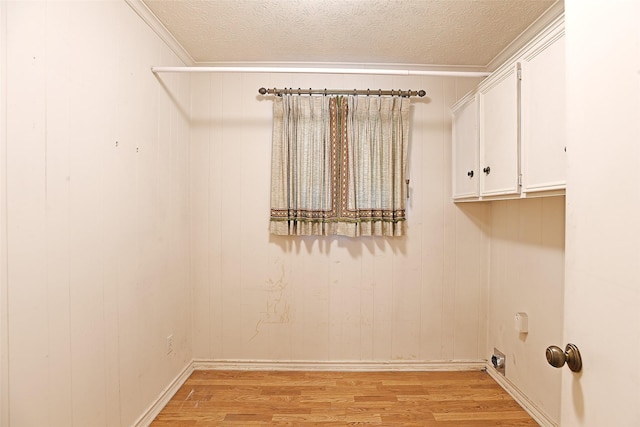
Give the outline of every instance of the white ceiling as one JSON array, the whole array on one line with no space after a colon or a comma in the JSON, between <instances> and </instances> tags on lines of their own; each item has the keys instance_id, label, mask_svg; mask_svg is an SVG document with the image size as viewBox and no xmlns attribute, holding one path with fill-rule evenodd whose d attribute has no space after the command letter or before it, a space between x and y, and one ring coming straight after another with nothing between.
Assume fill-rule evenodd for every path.
<instances>
[{"instance_id":1,"label":"white ceiling","mask_svg":"<svg viewBox=\"0 0 640 427\"><path fill-rule=\"evenodd\" d=\"M171 34L196 65L274 63L317 63L407 65L431 68L441 66L458 69L484 69L523 32L554 4L556 0L141 0Z\"/></svg>"}]
</instances>

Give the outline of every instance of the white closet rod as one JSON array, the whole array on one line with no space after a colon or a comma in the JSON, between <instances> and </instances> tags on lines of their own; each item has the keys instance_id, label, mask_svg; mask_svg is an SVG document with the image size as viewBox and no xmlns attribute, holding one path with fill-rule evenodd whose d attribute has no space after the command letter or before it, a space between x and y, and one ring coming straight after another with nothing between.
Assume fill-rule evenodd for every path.
<instances>
[{"instance_id":1,"label":"white closet rod","mask_svg":"<svg viewBox=\"0 0 640 427\"><path fill-rule=\"evenodd\" d=\"M377 69L357 68L353 69L345 68L325 68L321 67L311 68L269 67L213 67L187 66L183 67L175 66L153 66L150 70L154 73L219 73L226 72L249 73L302 73L325 74L367 74L390 75L405 75L410 76L414 75L431 76L464 77L485 77L489 75L489 72L454 71L439 71L388 69Z\"/></svg>"}]
</instances>

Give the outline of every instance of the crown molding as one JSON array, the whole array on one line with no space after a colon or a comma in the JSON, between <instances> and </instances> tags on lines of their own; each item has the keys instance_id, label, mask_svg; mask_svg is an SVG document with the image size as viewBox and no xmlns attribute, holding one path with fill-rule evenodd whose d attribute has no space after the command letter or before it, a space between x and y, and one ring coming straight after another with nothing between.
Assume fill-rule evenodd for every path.
<instances>
[{"instance_id":1,"label":"crown molding","mask_svg":"<svg viewBox=\"0 0 640 427\"><path fill-rule=\"evenodd\" d=\"M528 27L495 57L485 66L485 71L494 71L506 62L514 55L522 49L537 35L561 16L564 14L564 0L558 0L552 5L535 21Z\"/></svg>"},{"instance_id":2,"label":"crown molding","mask_svg":"<svg viewBox=\"0 0 640 427\"><path fill-rule=\"evenodd\" d=\"M173 36L170 32L157 18L146 5L142 0L124 0L142 19L179 58L186 66L193 66L195 62L188 52L183 47Z\"/></svg>"}]
</instances>

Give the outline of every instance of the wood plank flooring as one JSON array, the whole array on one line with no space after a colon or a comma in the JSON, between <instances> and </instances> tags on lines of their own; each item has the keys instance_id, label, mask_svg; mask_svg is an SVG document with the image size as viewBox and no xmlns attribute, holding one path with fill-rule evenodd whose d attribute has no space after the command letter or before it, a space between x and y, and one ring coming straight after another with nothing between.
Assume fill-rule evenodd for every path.
<instances>
[{"instance_id":1,"label":"wood plank flooring","mask_svg":"<svg viewBox=\"0 0 640 427\"><path fill-rule=\"evenodd\" d=\"M498 426L535 426L539 425L485 372L339 372L215 371L195 371L152 423L151 427L180 426L336 426L354 425L375 426L453 426L457 427Z\"/></svg>"}]
</instances>

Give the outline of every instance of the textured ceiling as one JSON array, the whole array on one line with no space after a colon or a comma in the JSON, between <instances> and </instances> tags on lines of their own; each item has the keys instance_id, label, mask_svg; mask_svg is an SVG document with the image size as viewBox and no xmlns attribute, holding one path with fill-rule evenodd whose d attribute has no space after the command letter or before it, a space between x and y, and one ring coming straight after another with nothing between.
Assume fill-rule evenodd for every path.
<instances>
[{"instance_id":1,"label":"textured ceiling","mask_svg":"<svg viewBox=\"0 0 640 427\"><path fill-rule=\"evenodd\" d=\"M485 67L522 32L555 2L554 0L206 0L142 0L150 10L194 60L195 64L280 62L289 63L406 64L438 66L466 66Z\"/></svg>"}]
</instances>

